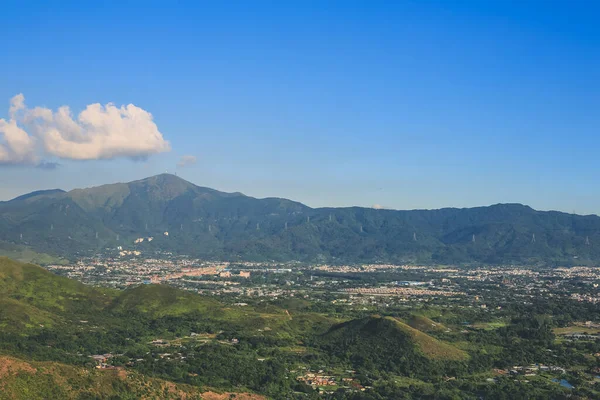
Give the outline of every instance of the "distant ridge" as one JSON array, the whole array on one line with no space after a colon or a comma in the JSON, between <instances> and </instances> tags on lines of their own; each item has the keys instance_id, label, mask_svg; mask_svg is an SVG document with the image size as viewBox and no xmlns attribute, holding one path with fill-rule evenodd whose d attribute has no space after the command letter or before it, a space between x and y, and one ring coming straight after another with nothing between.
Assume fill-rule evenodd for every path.
<instances>
[{"instance_id":1,"label":"distant ridge","mask_svg":"<svg viewBox=\"0 0 600 400\"><path fill-rule=\"evenodd\" d=\"M9 201L19 201L24 200L35 197L47 195L52 195L56 194L65 193L65 191L61 189L51 189L47 190L40 190L25 194L17 197Z\"/></svg>"},{"instance_id":2,"label":"distant ridge","mask_svg":"<svg viewBox=\"0 0 600 400\"><path fill-rule=\"evenodd\" d=\"M238 193L227 193L196 185L170 173L126 183L110 184L67 192L57 189L30 193L0 204L0 243L25 246L38 252L73 258L120 246L152 252L158 250L212 259L241 260L297 260L311 262L379 262L440 264L471 263L497 264L502 263L539 263L555 265L594 264L600 262L600 217L594 215L584 216L553 211L537 211L528 206L516 203L469 208L445 208L434 210L396 210L355 207L337 208L312 208L297 202L281 198L258 199ZM153 240L134 245L134 239L153 236Z\"/></svg>"}]
</instances>

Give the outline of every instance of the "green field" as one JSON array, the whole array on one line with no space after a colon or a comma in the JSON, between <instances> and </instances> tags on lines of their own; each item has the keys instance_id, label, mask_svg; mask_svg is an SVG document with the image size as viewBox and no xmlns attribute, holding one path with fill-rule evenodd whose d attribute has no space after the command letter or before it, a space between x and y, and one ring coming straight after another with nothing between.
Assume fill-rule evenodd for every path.
<instances>
[{"instance_id":1,"label":"green field","mask_svg":"<svg viewBox=\"0 0 600 400\"><path fill-rule=\"evenodd\" d=\"M492 330L500 328L507 326L507 322L505 321L494 321L492 322L481 322L475 323L471 325L473 328L487 330Z\"/></svg>"},{"instance_id":2,"label":"green field","mask_svg":"<svg viewBox=\"0 0 600 400\"><path fill-rule=\"evenodd\" d=\"M553 331L556 335L585 334L589 334L592 335L600 333L600 328L587 327L582 325L573 325L571 326L558 328L554 328Z\"/></svg>"}]
</instances>

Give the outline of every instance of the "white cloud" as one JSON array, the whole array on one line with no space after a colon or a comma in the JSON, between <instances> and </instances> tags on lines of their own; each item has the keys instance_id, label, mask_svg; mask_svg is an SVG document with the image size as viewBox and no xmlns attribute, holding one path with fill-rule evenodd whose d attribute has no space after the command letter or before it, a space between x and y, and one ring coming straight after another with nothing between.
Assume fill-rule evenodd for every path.
<instances>
[{"instance_id":1,"label":"white cloud","mask_svg":"<svg viewBox=\"0 0 600 400\"><path fill-rule=\"evenodd\" d=\"M18 94L11 99L10 103L9 114L11 119L14 119L17 112L25 108L25 102L24 104L25 99L23 94L21 93L22 94Z\"/></svg>"},{"instance_id":2,"label":"white cloud","mask_svg":"<svg viewBox=\"0 0 600 400\"><path fill-rule=\"evenodd\" d=\"M19 94L12 99L9 111L10 120L0 119L0 163L17 164L34 164L44 157L57 157L62 159L83 160L111 159L121 157L127 157L135 159L148 157L153 154L170 151L170 143L163 138L150 113L132 104L118 107L111 103L105 105L97 104L88 105L75 119L68 105L61 107L55 112L47 108L39 107L27 109L23 95Z\"/></svg>"},{"instance_id":3,"label":"white cloud","mask_svg":"<svg viewBox=\"0 0 600 400\"><path fill-rule=\"evenodd\" d=\"M182 155L177 165L179 167L185 167L190 166L196 164L197 160L196 156L190 155L184 155L183 157Z\"/></svg>"},{"instance_id":4,"label":"white cloud","mask_svg":"<svg viewBox=\"0 0 600 400\"><path fill-rule=\"evenodd\" d=\"M371 207L374 209L381 210L379 209L383 209L387 208L379 204L375 204Z\"/></svg>"},{"instance_id":5,"label":"white cloud","mask_svg":"<svg viewBox=\"0 0 600 400\"><path fill-rule=\"evenodd\" d=\"M36 140L18 125L16 120L11 118L10 120L0 119L0 164L35 164L39 159L35 152Z\"/></svg>"}]
</instances>

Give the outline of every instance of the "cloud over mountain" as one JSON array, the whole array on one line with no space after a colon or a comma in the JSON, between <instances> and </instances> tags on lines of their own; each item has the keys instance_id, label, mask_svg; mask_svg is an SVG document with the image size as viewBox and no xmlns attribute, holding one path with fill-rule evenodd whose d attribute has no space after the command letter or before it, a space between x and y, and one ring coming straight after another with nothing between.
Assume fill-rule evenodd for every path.
<instances>
[{"instance_id":1,"label":"cloud over mountain","mask_svg":"<svg viewBox=\"0 0 600 400\"><path fill-rule=\"evenodd\" d=\"M163 137L149 112L132 104L118 107L111 103L103 105L97 103L89 105L75 117L68 106L62 106L56 112L44 107L26 108L24 95L20 94L12 97L9 112L9 120L0 119L0 164L34 165L39 163L40 159L50 157L73 160L93 160L126 157L134 159L144 158L154 154L170 151L170 144Z\"/></svg>"}]
</instances>

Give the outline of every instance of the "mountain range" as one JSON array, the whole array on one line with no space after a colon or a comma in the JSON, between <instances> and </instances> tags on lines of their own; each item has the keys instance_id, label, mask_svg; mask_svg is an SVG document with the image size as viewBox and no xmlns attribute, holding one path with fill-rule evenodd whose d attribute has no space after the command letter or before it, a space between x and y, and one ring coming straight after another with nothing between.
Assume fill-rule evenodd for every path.
<instances>
[{"instance_id":1,"label":"mountain range","mask_svg":"<svg viewBox=\"0 0 600 400\"><path fill-rule=\"evenodd\" d=\"M406 211L357 207L337 208L312 208L295 201L279 198L258 199L238 193L227 193L195 185L174 175L162 174L129 183L117 183L66 192L58 189L32 192L0 204L0 253L16 249L73 259L77 257L115 248L161 251L213 259L325 262L376 262L449 264L454 263L501 263L592 264L600 260L600 217L593 215L584 216L553 211L537 211L522 204L499 204L485 207ZM133 243L142 237L145 241Z\"/></svg>"}]
</instances>

